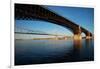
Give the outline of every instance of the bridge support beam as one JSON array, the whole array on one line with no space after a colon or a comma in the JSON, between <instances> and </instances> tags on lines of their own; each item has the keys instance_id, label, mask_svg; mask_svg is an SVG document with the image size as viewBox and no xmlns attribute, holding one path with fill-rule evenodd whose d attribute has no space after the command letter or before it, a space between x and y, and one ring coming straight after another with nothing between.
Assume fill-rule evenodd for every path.
<instances>
[{"instance_id":1,"label":"bridge support beam","mask_svg":"<svg viewBox=\"0 0 100 69\"><path fill-rule=\"evenodd\" d=\"M74 32L74 40L81 40L82 38L81 34L81 30L80 25Z\"/></svg>"},{"instance_id":2,"label":"bridge support beam","mask_svg":"<svg viewBox=\"0 0 100 69\"><path fill-rule=\"evenodd\" d=\"M86 39L91 39L92 37L88 31L86 34Z\"/></svg>"},{"instance_id":3,"label":"bridge support beam","mask_svg":"<svg viewBox=\"0 0 100 69\"><path fill-rule=\"evenodd\" d=\"M82 38L81 34L74 34L74 40L81 40Z\"/></svg>"},{"instance_id":4,"label":"bridge support beam","mask_svg":"<svg viewBox=\"0 0 100 69\"><path fill-rule=\"evenodd\" d=\"M86 36L86 39L91 39L93 37L89 36Z\"/></svg>"}]
</instances>

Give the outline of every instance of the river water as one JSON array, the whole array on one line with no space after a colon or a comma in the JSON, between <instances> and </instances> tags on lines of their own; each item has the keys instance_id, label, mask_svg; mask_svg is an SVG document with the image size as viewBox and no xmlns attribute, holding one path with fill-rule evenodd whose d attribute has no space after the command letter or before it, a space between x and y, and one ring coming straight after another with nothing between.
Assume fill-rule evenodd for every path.
<instances>
[{"instance_id":1,"label":"river water","mask_svg":"<svg viewBox=\"0 0 100 69\"><path fill-rule=\"evenodd\" d=\"M50 63L54 63L69 62L84 61L93 61L94 59L94 41L92 39L90 40L83 39L78 41L72 40L15 40L15 65L22 65L37 64Z\"/></svg>"}]
</instances>

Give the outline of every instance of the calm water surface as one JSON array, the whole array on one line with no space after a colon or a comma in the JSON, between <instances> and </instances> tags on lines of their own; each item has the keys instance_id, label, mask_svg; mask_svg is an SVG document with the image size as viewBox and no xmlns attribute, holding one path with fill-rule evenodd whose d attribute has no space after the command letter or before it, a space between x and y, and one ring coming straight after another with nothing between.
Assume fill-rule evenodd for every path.
<instances>
[{"instance_id":1,"label":"calm water surface","mask_svg":"<svg viewBox=\"0 0 100 69\"><path fill-rule=\"evenodd\" d=\"M67 62L85 61L93 61L94 59L94 47L93 40L88 40L84 39L80 41L68 40L15 40L15 65L21 65L36 64L51 63Z\"/></svg>"}]
</instances>

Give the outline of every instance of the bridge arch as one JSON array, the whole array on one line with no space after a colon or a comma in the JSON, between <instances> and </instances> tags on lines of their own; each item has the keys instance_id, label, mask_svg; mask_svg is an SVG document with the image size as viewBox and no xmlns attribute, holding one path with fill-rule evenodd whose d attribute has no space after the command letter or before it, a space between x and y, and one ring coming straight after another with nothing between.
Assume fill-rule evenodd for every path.
<instances>
[{"instance_id":1,"label":"bridge arch","mask_svg":"<svg viewBox=\"0 0 100 69\"><path fill-rule=\"evenodd\" d=\"M19 4L15 4L15 18L21 18L26 19L24 18L36 19L43 20L54 23L55 24L60 25L71 30L72 31L74 35L74 39L81 39L81 34L83 31L86 35L87 36L91 37L90 36L91 33L87 31L87 30L82 27L81 27L73 22L55 13L41 6L37 5L33 5Z\"/></svg>"}]
</instances>

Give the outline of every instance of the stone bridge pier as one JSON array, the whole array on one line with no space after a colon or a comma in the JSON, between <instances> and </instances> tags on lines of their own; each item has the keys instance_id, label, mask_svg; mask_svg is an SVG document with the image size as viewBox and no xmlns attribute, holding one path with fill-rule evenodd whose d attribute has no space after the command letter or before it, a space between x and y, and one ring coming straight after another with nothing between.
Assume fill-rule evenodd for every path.
<instances>
[{"instance_id":1,"label":"stone bridge pier","mask_svg":"<svg viewBox=\"0 0 100 69\"><path fill-rule=\"evenodd\" d=\"M86 39L91 39L92 38L92 34L88 32L84 34L86 34Z\"/></svg>"},{"instance_id":2,"label":"stone bridge pier","mask_svg":"<svg viewBox=\"0 0 100 69\"><path fill-rule=\"evenodd\" d=\"M83 29L79 26L73 30L73 35L74 33L73 39L76 40L81 40L82 38L82 34L81 36L82 32L86 35L85 36L86 39L91 39L93 37L92 33L89 32Z\"/></svg>"},{"instance_id":3,"label":"stone bridge pier","mask_svg":"<svg viewBox=\"0 0 100 69\"><path fill-rule=\"evenodd\" d=\"M80 27L81 26L77 27L78 28L74 29L73 34L74 34L73 39L76 40L81 40L82 38L82 34L81 36L82 31Z\"/></svg>"}]
</instances>

